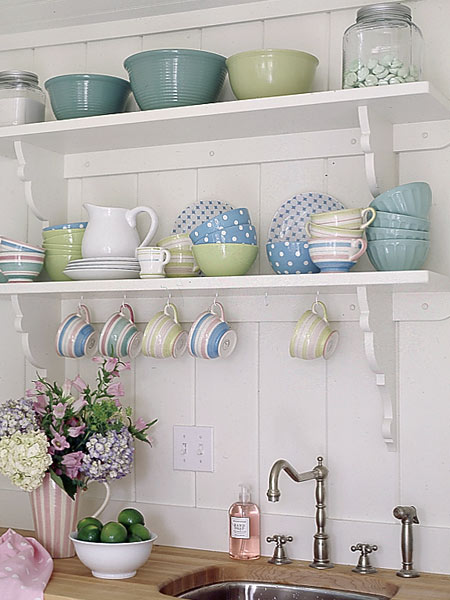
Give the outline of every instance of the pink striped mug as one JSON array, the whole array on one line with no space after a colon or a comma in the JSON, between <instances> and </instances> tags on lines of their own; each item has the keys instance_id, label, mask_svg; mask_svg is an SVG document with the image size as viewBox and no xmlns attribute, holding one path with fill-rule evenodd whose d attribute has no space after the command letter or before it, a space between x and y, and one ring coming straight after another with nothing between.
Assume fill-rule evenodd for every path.
<instances>
[{"instance_id":1,"label":"pink striped mug","mask_svg":"<svg viewBox=\"0 0 450 600\"><path fill-rule=\"evenodd\" d=\"M225 358L232 354L235 348L237 340L236 332L231 329L229 324L225 321L223 305L215 300L209 310L200 314L194 322L190 330L188 340L188 351L193 357L206 359Z\"/></svg>"},{"instance_id":2,"label":"pink striped mug","mask_svg":"<svg viewBox=\"0 0 450 600\"><path fill-rule=\"evenodd\" d=\"M67 316L63 321L57 330L55 342L56 350L59 356L70 358L80 358L84 356L92 356L97 351L98 333L90 323L90 314L86 305L80 303L78 307L78 311Z\"/></svg>"},{"instance_id":3,"label":"pink striped mug","mask_svg":"<svg viewBox=\"0 0 450 600\"><path fill-rule=\"evenodd\" d=\"M298 321L291 339L289 348L290 356L309 360L321 357L328 359L334 352L338 343L339 335L337 331L332 329L328 322L326 307L324 303L316 300L310 309L305 312ZM324 316L320 316L318 312L319 308Z\"/></svg>"}]
</instances>

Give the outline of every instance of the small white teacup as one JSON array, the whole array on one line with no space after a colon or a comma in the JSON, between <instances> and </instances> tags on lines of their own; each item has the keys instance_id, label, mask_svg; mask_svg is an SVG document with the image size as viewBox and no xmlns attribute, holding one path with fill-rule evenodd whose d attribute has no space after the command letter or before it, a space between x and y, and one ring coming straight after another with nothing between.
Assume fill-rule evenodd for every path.
<instances>
[{"instance_id":1,"label":"small white teacup","mask_svg":"<svg viewBox=\"0 0 450 600\"><path fill-rule=\"evenodd\" d=\"M338 343L339 335L337 331L332 329L328 322L326 307L324 303L320 301L315 301L310 309L305 312L298 321L291 339L289 348L290 356L308 360L314 359L322 357L328 359L334 352ZM323 316L321 317L317 311L321 309Z\"/></svg>"},{"instance_id":2,"label":"small white teacup","mask_svg":"<svg viewBox=\"0 0 450 600\"><path fill-rule=\"evenodd\" d=\"M140 265L140 277L145 279L150 278L160 278L165 277L164 266L170 261L171 255L170 251L165 248L158 247L147 247L137 248L137 255Z\"/></svg>"}]
</instances>

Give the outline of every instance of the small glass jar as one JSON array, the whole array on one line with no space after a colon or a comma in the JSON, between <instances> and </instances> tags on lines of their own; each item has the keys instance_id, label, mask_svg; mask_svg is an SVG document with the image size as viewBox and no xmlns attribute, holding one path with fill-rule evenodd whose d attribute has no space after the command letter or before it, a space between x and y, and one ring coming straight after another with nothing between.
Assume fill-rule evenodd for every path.
<instances>
[{"instance_id":1,"label":"small glass jar","mask_svg":"<svg viewBox=\"0 0 450 600\"><path fill-rule=\"evenodd\" d=\"M421 31L412 21L410 8L399 3L385 3L363 6L357 12L356 23L352 25L345 31L343 39L343 88L368 87L417 81L422 78L423 39Z\"/></svg>"},{"instance_id":2,"label":"small glass jar","mask_svg":"<svg viewBox=\"0 0 450 600\"><path fill-rule=\"evenodd\" d=\"M0 71L0 126L40 122L45 120L45 94L38 84L38 76L31 72L16 70Z\"/></svg>"}]
</instances>

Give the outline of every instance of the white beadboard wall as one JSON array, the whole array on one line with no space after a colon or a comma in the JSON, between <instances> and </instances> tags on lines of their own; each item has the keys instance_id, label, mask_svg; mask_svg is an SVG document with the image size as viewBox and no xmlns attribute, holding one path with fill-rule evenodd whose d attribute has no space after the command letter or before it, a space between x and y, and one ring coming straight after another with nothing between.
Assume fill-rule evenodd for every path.
<instances>
[{"instance_id":1,"label":"white beadboard wall","mask_svg":"<svg viewBox=\"0 0 450 600\"><path fill-rule=\"evenodd\" d=\"M388 453L380 433L381 401L363 352L362 335L356 319L339 321L340 344L331 360L304 362L288 357L288 342L296 319L251 320L232 297L223 301L240 339L235 353L225 361L196 361L189 357L159 361L140 356L123 379L128 401L140 416L160 418L153 432L153 448L138 447L135 473L113 485L113 499L104 516L113 519L121 507L132 504L141 510L162 544L221 550L227 550L227 509L236 498L238 483L249 483L262 512L262 539L277 532L295 536L288 553L295 558L311 559L314 528L314 483L295 484L282 474L280 503L268 504L265 494L269 469L273 461L283 456L301 471L313 468L317 455L323 455L330 470L327 505L332 560L343 564L356 561L349 545L358 542L376 543L380 548L372 561L380 567L400 567L400 525L391 514L396 504L415 504L421 524L415 527L415 567L422 570L450 574L450 456L448 450L450 321L398 323L399 452ZM292 47L308 51L320 57L315 90L340 88L342 31L354 20L356 1L319 1L316 13L305 9L305 2L278 1L250 3L255 15L231 22L230 11L190 15L192 25L180 28L175 17L156 19L151 35L142 34L138 20L113 24L114 40L105 27L91 25L0 37L0 69L19 68L38 72L41 81L58 74L83 71L125 76L123 58L142 49L176 46L209 49L226 55L257 47ZM347 206L364 206L371 200L363 174L363 158L355 157L262 163L112 175L69 180L67 218L74 221L84 217L82 202L121 206L152 205L160 216L159 238L170 233L171 223L182 208L196 199L215 198L248 207L260 232L261 253L253 272L270 273L263 246L272 214L285 199L298 191L321 190L340 198ZM450 275L448 180L449 150L402 154L400 158L400 181L427 180L433 186L433 243L427 267ZM450 46L445 25L450 21L450 3L445 0L420 0L410 3L427 42L426 77L450 98ZM172 425L214 426L214 473L179 472L172 469ZM35 374L23 358L9 303L1 300L0 400L21 395ZM37 239L39 224L27 214L21 185L16 178L14 161L0 161L2 184L2 232L11 237ZM27 495L0 478L1 526L32 527ZM67 361L67 375L93 379L96 366L88 361ZM206 298L193 303L174 297L186 322L207 306ZM118 303L101 299L88 302L99 325ZM140 299L140 327L145 327L144 316L161 309L161 301ZM101 497L101 488L94 483L84 499L83 513L89 513ZM310 296L285 300L291 309L295 301L299 315L310 306ZM338 299L327 298L331 318L338 313ZM264 18L258 5L279 13L278 18ZM68 313L75 304L65 300L61 313ZM233 97L227 83L221 100ZM43 44L42 40L65 40L55 46ZM371 269L363 259L357 268ZM264 555L272 549L262 541Z\"/></svg>"}]
</instances>

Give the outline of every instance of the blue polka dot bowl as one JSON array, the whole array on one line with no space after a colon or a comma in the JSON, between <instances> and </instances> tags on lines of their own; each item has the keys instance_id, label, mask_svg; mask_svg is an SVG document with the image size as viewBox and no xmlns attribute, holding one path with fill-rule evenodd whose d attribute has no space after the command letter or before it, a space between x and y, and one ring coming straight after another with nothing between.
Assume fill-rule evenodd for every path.
<instances>
[{"instance_id":1,"label":"blue polka dot bowl","mask_svg":"<svg viewBox=\"0 0 450 600\"><path fill-rule=\"evenodd\" d=\"M246 208L236 208L217 215L193 229L189 235L193 243L195 244L203 237L215 231L240 225L250 225L251 223L249 212Z\"/></svg>"},{"instance_id":2,"label":"blue polka dot bowl","mask_svg":"<svg viewBox=\"0 0 450 600\"><path fill-rule=\"evenodd\" d=\"M218 243L225 243L244 244L257 245L257 240L256 231L253 225L243 224L224 228L220 230L214 230L196 240L195 245Z\"/></svg>"},{"instance_id":3,"label":"blue polka dot bowl","mask_svg":"<svg viewBox=\"0 0 450 600\"><path fill-rule=\"evenodd\" d=\"M318 273L319 269L311 260L309 252L309 245L306 241L294 242L271 242L266 244L266 251L269 262L275 273L280 274L305 274Z\"/></svg>"}]
</instances>

